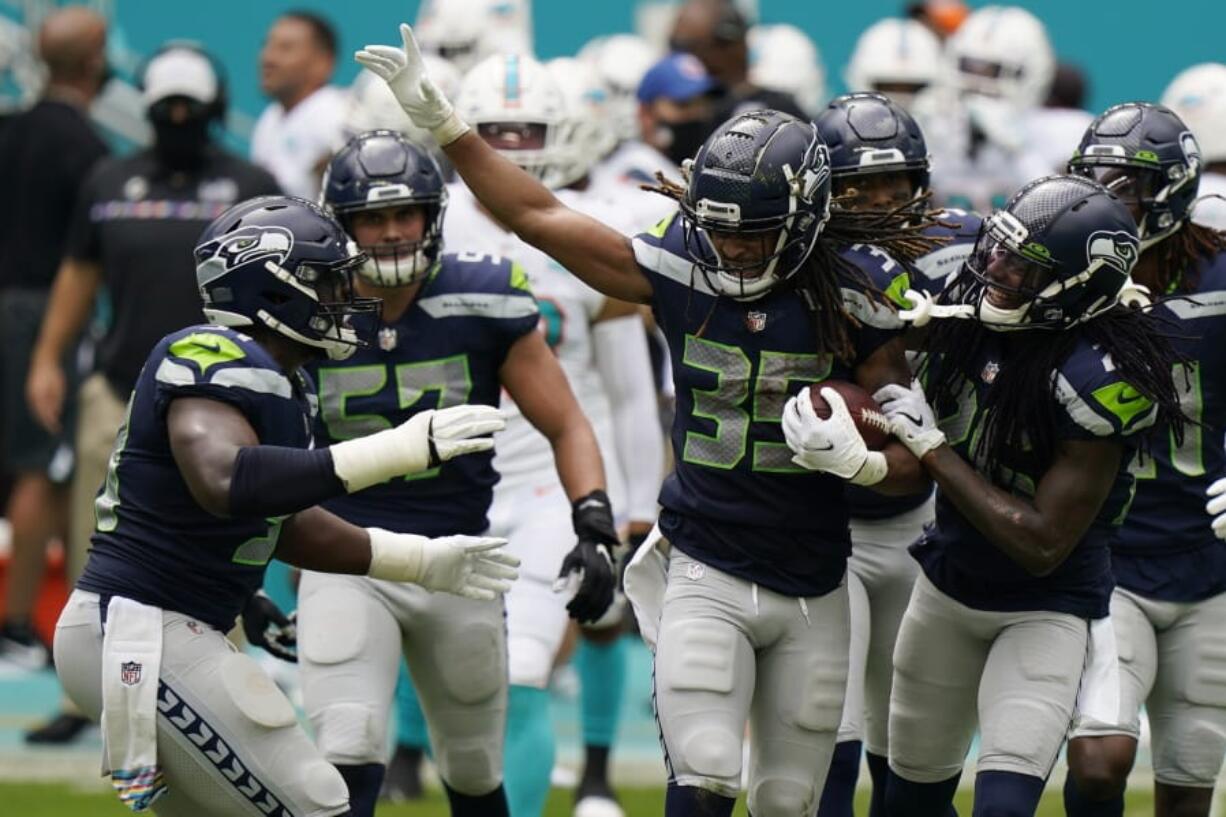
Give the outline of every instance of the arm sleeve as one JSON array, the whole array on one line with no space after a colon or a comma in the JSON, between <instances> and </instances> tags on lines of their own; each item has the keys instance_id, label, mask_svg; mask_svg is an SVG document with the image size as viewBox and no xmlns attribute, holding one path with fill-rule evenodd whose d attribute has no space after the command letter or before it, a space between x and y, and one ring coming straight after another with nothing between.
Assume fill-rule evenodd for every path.
<instances>
[{"instance_id":1,"label":"arm sleeve","mask_svg":"<svg viewBox=\"0 0 1226 817\"><path fill-rule=\"evenodd\" d=\"M344 486L336 475L330 449L301 449L262 445L241 447L236 458L230 486L229 505L231 515L237 518L278 516L295 513L346 492Z\"/></svg>"},{"instance_id":2,"label":"arm sleeve","mask_svg":"<svg viewBox=\"0 0 1226 817\"><path fill-rule=\"evenodd\" d=\"M627 482L628 510L631 521L653 521L657 515L657 497L663 470L663 439L658 417L644 324L637 315L597 323L593 327L594 359L610 400L617 456Z\"/></svg>"}]
</instances>

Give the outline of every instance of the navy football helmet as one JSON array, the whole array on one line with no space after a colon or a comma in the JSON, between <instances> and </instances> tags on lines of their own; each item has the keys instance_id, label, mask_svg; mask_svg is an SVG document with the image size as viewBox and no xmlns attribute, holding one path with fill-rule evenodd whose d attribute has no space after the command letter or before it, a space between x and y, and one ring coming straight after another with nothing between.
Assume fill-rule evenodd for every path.
<instances>
[{"instance_id":1,"label":"navy football helmet","mask_svg":"<svg viewBox=\"0 0 1226 817\"><path fill-rule=\"evenodd\" d=\"M381 299L353 297L352 274L366 259L339 224L314 203L289 196L263 196L240 202L227 210L205 229L194 252L205 317L211 324L234 327L263 326L301 344L323 351L333 361L351 356L357 346L368 344L380 311Z\"/></svg>"},{"instance_id":2,"label":"navy football helmet","mask_svg":"<svg viewBox=\"0 0 1226 817\"><path fill-rule=\"evenodd\" d=\"M974 317L993 330L1064 329L1085 322L1117 304L1140 252L1136 225L1123 201L1096 181L1078 176L1048 176L1029 183L1012 197L1005 208L984 219L974 249L957 277L942 295L942 301L970 305Z\"/></svg>"},{"instance_id":3,"label":"navy football helmet","mask_svg":"<svg viewBox=\"0 0 1226 817\"><path fill-rule=\"evenodd\" d=\"M430 153L392 130L377 130L356 135L333 157L324 174L321 202L353 236L352 215L360 211L421 205L425 212L425 229L421 239L363 246L368 259L357 272L374 286L389 287L406 286L419 280L436 262L442 250L443 219L449 199L442 172Z\"/></svg>"},{"instance_id":4,"label":"navy football helmet","mask_svg":"<svg viewBox=\"0 0 1226 817\"><path fill-rule=\"evenodd\" d=\"M1135 200L1142 213L1139 224L1142 251L1178 230L1189 219L1191 205L1196 198L1202 166L1201 151L1192 133L1181 119L1165 106L1133 101L1111 107L1090 124L1069 164L1069 172L1096 178L1126 200Z\"/></svg>"},{"instance_id":5,"label":"navy football helmet","mask_svg":"<svg viewBox=\"0 0 1226 817\"><path fill-rule=\"evenodd\" d=\"M922 131L912 116L888 97L875 93L854 93L835 97L815 120L817 130L829 151L832 174L835 180L882 173L904 173L911 179L913 195L920 195L928 189L931 161Z\"/></svg>"},{"instance_id":6,"label":"navy football helmet","mask_svg":"<svg viewBox=\"0 0 1226 817\"><path fill-rule=\"evenodd\" d=\"M680 207L685 245L690 256L714 291L743 301L760 297L780 282L794 275L811 253L830 214L830 170L827 150L813 125L776 111L766 110L741 114L722 125L707 139L694 158L682 164L687 188ZM769 242L761 256L747 263L723 258L717 249L713 235L758 236Z\"/></svg>"}]
</instances>

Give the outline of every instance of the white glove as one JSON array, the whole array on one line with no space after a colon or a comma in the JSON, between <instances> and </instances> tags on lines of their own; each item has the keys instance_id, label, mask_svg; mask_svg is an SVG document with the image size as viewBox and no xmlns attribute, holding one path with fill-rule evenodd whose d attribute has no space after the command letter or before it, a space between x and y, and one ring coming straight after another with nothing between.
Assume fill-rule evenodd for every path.
<instances>
[{"instance_id":1,"label":"white glove","mask_svg":"<svg viewBox=\"0 0 1226 817\"><path fill-rule=\"evenodd\" d=\"M1215 535L1220 539L1226 540L1226 478L1221 478L1212 483L1206 492L1210 499L1206 505L1206 510L1212 517L1211 526Z\"/></svg>"},{"instance_id":2,"label":"white glove","mask_svg":"<svg viewBox=\"0 0 1226 817\"><path fill-rule=\"evenodd\" d=\"M396 533L376 528L367 528L370 538L371 560L367 575L377 579L414 583L432 591L446 592L476 600L492 600L509 591L511 584L518 576L519 559L503 550L508 540L502 538L465 536L461 535L436 538Z\"/></svg>"},{"instance_id":3,"label":"white glove","mask_svg":"<svg viewBox=\"0 0 1226 817\"><path fill-rule=\"evenodd\" d=\"M928 403L921 387L917 381L912 381L910 388L895 384L885 385L872 395L890 421L891 431L918 459L946 442L945 434L937 427L934 413Z\"/></svg>"},{"instance_id":4,"label":"white glove","mask_svg":"<svg viewBox=\"0 0 1226 817\"><path fill-rule=\"evenodd\" d=\"M831 408L831 416L825 420L818 418L812 404L809 387L805 387L785 404L782 419L783 432L788 445L794 453L791 461L806 469L829 473L859 485L873 485L885 477L888 465L882 453L869 451L841 396L831 388L822 388L820 392Z\"/></svg>"},{"instance_id":5,"label":"white glove","mask_svg":"<svg viewBox=\"0 0 1226 817\"><path fill-rule=\"evenodd\" d=\"M497 408L485 405L461 405L444 409L423 411L398 426L356 439L339 442L330 447L335 473L350 494L393 478L421 472L460 455L490 450L494 446L490 435L505 428L505 415Z\"/></svg>"},{"instance_id":6,"label":"white glove","mask_svg":"<svg viewBox=\"0 0 1226 817\"><path fill-rule=\"evenodd\" d=\"M429 131L441 146L446 146L469 131L469 126L457 117L452 105L428 76L410 26L401 23L402 46L369 45L355 53L355 60L385 81L402 108L416 126Z\"/></svg>"}]
</instances>

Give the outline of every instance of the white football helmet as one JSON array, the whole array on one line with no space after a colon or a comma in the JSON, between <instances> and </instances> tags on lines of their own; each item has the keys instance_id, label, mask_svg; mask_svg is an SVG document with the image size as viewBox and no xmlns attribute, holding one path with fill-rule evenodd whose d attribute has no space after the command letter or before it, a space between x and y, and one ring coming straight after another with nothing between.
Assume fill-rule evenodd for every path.
<instances>
[{"instance_id":1,"label":"white football helmet","mask_svg":"<svg viewBox=\"0 0 1226 817\"><path fill-rule=\"evenodd\" d=\"M1176 76L1164 92L1160 102L1179 116L1192 132L1200 146L1202 157L1206 162L1226 162L1226 63L1202 63L1186 69Z\"/></svg>"},{"instance_id":2,"label":"white football helmet","mask_svg":"<svg viewBox=\"0 0 1226 817\"><path fill-rule=\"evenodd\" d=\"M518 54L498 54L486 58L465 75L455 105L456 111L482 138L495 143L500 153L554 190L566 185L566 168L575 160L570 154L570 141L565 131L572 125L563 93L545 67L532 57Z\"/></svg>"},{"instance_id":3,"label":"white football helmet","mask_svg":"<svg viewBox=\"0 0 1226 817\"><path fill-rule=\"evenodd\" d=\"M789 24L756 25L747 33L750 52L749 78L752 83L762 88L790 94L805 113L814 118L821 110L827 100L826 75L817 46L802 30Z\"/></svg>"},{"instance_id":4,"label":"white football helmet","mask_svg":"<svg viewBox=\"0 0 1226 817\"><path fill-rule=\"evenodd\" d=\"M860 35L844 73L845 80L851 92L872 91L884 94L903 107L909 109L918 93L939 80L942 63L942 48L937 36L919 21L909 19L887 18L874 23Z\"/></svg>"},{"instance_id":5,"label":"white football helmet","mask_svg":"<svg viewBox=\"0 0 1226 817\"><path fill-rule=\"evenodd\" d=\"M419 145L435 146L428 132L415 126L401 107L386 82L367 70L362 70L350 86L346 111L342 123L342 136L345 142L357 134L373 130L392 130L401 133ZM433 54L422 54L423 62L431 79L448 99L454 99L458 93L462 78L460 72L448 61Z\"/></svg>"},{"instance_id":6,"label":"white football helmet","mask_svg":"<svg viewBox=\"0 0 1226 817\"><path fill-rule=\"evenodd\" d=\"M452 62L464 74L488 56L498 53L533 53L533 45L530 0L425 0L420 7L414 31L422 51L440 56Z\"/></svg>"},{"instance_id":7,"label":"white football helmet","mask_svg":"<svg viewBox=\"0 0 1226 817\"><path fill-rule=\"evenodd\" d=\"M616 34L596 38L588 42L578 53L577 58L593 65L610 94L610 120L618 141L622 141L639 138L637 90L642 78L662 55L643 38L630 34Z\"/></svg>"},{"instance_id":8,"label":"white football helmet","mask_svg":"<svg viewBox=\"0 0 1226 817\"><path fill-rule=\"evenodd\" d=\"M586 176L596 164L613 150L617 143L610 121L611 116L609 92L593 66L576 58L564 57L551 60L544 65L564 95L569 122L560 135L561 144L572 159L562 170L561 186L565 186Z\"/></svg>"},{"instance_id":9,"label":"white football helmet","mask_svg":"<svg viewBox=\"0 0 1226 817\"><path fill-rule=\"evenodd\" d=\"M1033 14L1018 6L986 6L973 12L946 43L946 62L952 85L966 94L992 97L1019 110L1040 106L1047 96L1056 66L1056 59L1044 25Z\"/></svg>"}]
</instances>

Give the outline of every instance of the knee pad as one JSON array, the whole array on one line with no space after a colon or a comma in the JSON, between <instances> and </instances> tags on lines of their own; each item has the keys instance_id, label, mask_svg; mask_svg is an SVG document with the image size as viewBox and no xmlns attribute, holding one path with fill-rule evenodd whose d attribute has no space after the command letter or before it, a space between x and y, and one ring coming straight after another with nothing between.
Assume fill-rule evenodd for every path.
<instances>
[{"instance_id":1,"label":"knee pad","mask_svg":"<svg viewBox=\"0 0 1226 817\"><path fill-rule=\"evenodd\" d=\"M299 775L298 786L307 799L315 805L319 812L341 808L349 799L347 784L337 769L331 764L322 760L313 760L303 765Z\"/></svg>"},{"instance_id":2,"label":"knee pad","mask_svg":"<svg viewBox=\"0 0 1226 817\"><path fill-rule=\"evenodd\" d=\"M476 704L493 696L506 685L506 649L502 631L488 623L473 623L450 638L435 645L433 652L438 672L449 694L461 704Z\"/></svg>"},{"instance_id":3,"label":"knee pad","mask_svg":"<svg viewBox=\"0 0 1226 817\"><path fill-rule=\"evenodd\" d=\"M681 754L671 758L677 780L685 785L697 786L733 796L739 791L742 760L742 743L740 735L716 726L708 726L690 730L682 739L676 748Z\"/></svg>"},{"instance_id":4,"label":"knee pad","mask_svg":"<svg viewBox=\"0 0 1226 817\"><path fill-rule=\"evenodd\" d=\"M780 777L771 777L755 782L748 795L748 811L756 817L812 817L816 806L816 792L810 781L803 782Z\"/></svg>"},{"instance_id":5,"label":"knee pad","mask_svg":"<svg viewBox=\"0 0 1226 817\"><path fill-rule=\"evenodd\" d=\"M365 704L349 702L329 703L318 712L310 713L318 747L329 762L342 765L360 765L385 762L386 723L377 717L373 708Z\"/></svg>"},{"instance_id":6,"label":"knee pad","mask_svg":"<svg viewBox=\"0 0 1226 817\"><path fill-rule=\"evenodd\" d=\"M370 601L361 591L347 584L335 583L330 578L318 579L312 578L312 584L321 580L325 586L314 587L301 595L300 601L298 634L301 653L308 662L324 665L338 664L357 658L366 643L367 625L364 612ZM355 620L355 615L361 615L360 620Z\"/></svg>"},{"instance_id":7,"label":"knee pad","mask_svg":"<svg viewBox=\"0 0 1226 817\"><path fill-rule=\"evenodd\" d=\"M466 796L480 796L490 793L502 783L502 753L500 747L491 746L487 738L480 737L466 740L450 740L436 749L435 758L441 779L453 790Z\"/></svg>"},{"instance_id":8,"label":"knee pad","mask_svg":"<svg viewBox=\"0 0 1226 817\"><path fill-rule=\"evenodd\" d=\"M1222 719L1220 709L1208 716L1213 720L1205 720L1205 710L1185 710L1181 715L1182 723L1171 724L1161 742L1152 747L1155 780L1166 785L1197 788L1214 786L1226 754L1226 735L1222 730Z\"/></svg>"},{"instance_id":9,"label":"knee pad","mask_svg":"<svg viewBox=\"0 0 1226 817\"><path fill-rule=\"evenodd\" d=\"M237 709L248 719L262 727L276 729L294 726L297 722L293 707L283 693L253 659L243 653L230 653L220 661L219 674L223 688Z\"/></svg>"}]
</instances>

